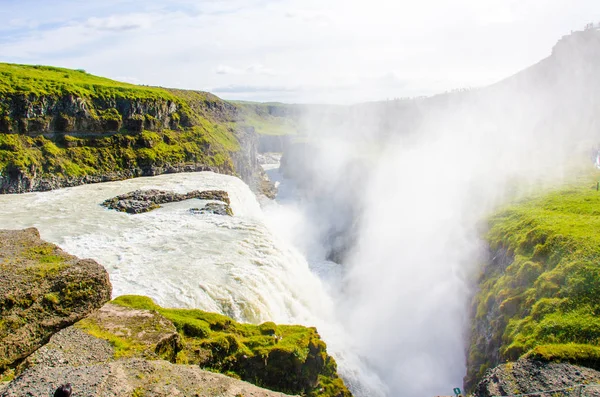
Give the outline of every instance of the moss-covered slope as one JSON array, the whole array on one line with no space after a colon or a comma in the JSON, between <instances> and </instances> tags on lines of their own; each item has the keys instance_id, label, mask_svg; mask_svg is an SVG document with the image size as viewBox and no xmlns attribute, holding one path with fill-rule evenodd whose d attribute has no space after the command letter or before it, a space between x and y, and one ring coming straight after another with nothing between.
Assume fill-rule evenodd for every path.
<instances>
[{"instance_id":1,"label":"moss-covered slope","mask_svg":"<svg viewBox=\"0 0 600 397\"><path fill-rule=\"evenodd\" d=\"M149 310L157 313L172 321L180 337L177 341L149 346L146 341L139 341L139 335L145 335L144 329L136 330L125 332L119 332L115 326L106 326L106 322L93 316L79 323L75 326L97 337L108 340L115 348L115 357L138 357L151 358L157 355L178 364L196 364L203 368L242 379L262 387L291 394L301 394L309 396L351 396L350 392L338 376L335 360L326 353L326 346L315 329L297 325L278 325L269 322L259 325L238 323L223 315L188 309L166 309L157 305L149 298L138 296L122 296L112 300L112 304L139 310ZM124 322L131 316L121 316Z\"/></svg>"},{"instance_id":2,"label":"moss-covered slope","mask_svg":"<svg viewBox=\"0 0 600 397\"><path fill-rule=\"evenodd\" d=\"M600 193L597 189L598 172L593 172L572 185L522 201L502 210L490 218L487 237L491 250L491 261L483 269L479 284L480 289L473 302L473 326L468 361L467 385L472 386L483 374L485 370L507 360L513 361L524 355L545 360L565 361L600 369Z\"/></svg>"},{"instance_id":3,"label":"moss-covered slope","mask_svg":"<svg viewBox=\"0 0 600 397\"><path fill-rule=\"evenodd\" d=\"M64 186L173 172L207 170L242 176L250 185L255 184L250 179L261 175L254 155L257 139L253 124L262 125L262 116L252 117L252 110L243 110L209 93L133 85L91 75L84 71L44 66L32 66L0 63L0 193L51 189Z\"/></svg>"}]
</instances>

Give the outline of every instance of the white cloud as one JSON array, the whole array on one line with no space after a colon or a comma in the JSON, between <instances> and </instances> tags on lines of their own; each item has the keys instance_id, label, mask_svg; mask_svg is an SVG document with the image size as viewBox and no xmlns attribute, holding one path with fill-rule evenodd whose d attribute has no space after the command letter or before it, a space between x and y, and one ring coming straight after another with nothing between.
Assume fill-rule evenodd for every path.
<instances>
[{"instance_id":1,"label":"white cloud","mask_svg":"<svg viewBox=\"0 0 600 397\"><path fill-rule=\"evenodd\" d=\"M215 73L225 75L240 75L244 74L244 70L232 67L225 65L220 65L216 68Z\"/></svg>"},{"instance_id":2,"label":"white cloud","mask_svg":"<svg viewBox=\"0 0 600 397\"><path fill-rule=\"evenodd\" d=\"M454 2L439 0L406 1L370 0L281 0L175 1L168 4L156 1L118 0L78 3L57 0L52 7L41 4L39 10L17 4L0 11L0 17L10 16L20 28L18 35L11 30L0 30L0 61L49 64L78 68L109 77L128 76L146 84L206 90L212 87L310 87L294 93L266 91L254 98L311 102L350 102L429 94L463 86L478 86L499 80L549 55L552 45L564 34L593 20L600 21L600 3L594 0L458 0ZM54 21L51 26L26 25L25 21ZM391 73L395 79L384 81L380 78ZM234 98L236 93L222 93L223 97Z\"/></svg>"},{"instance_id":3,"label":"white cloud","mask_svg":"<svg viewBox=\"0 0 600 397\"><path fill-rule=\"evenodd\" d=\"M252 64L244 68L238 68L225 65L219 65L215 70L215 74L226 75L259 75L274 76L278 74L272 69L268 68L261 64Z\"/></svg>"},{"instance_id":4,"label":"white cloud","mask_svg":"<svg viewBox=\"0 0 600 397\"><path fill-rule=\"evenodd\" d=\"M88 19L85 25L88 28L104 31L124 31L144 28L148 28L152 26L152 15L136 14L131 15L119 16L113 16L102 18L93 17Z\"/></svg>"}]
</instances>

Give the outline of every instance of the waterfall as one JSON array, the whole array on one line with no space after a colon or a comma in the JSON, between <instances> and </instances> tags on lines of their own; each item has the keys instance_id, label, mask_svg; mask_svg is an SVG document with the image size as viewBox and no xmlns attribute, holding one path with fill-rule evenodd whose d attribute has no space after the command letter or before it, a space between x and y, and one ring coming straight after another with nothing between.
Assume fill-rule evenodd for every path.
<instances>
[{"instance_id":1,"label":"waterfall","mask_svg":"<svg viewBox=\"0 0 600 397\"><path fill-rule=\"evenodd\" d=\"M305 257L274 229L250 189L239 178L207 172L197 173L173 174L68 188L54 191L0 196L0 227L7 229L37 227L43 239L54 243L73 255L94 259L105 266L110 275L114 296L125 294L138 294L151 297L159 304L166 307L196 308L227 315L238 321L256 323L268 321L316 326L329 347L329 351L338 361L340 373L359 395L377 395L379 386L353 351L352 345L338 321L334 303L327 287L311 269ZM104 200L137 189L162 189L182 193L194 190L220 189L228 192L234 217L191 213L188 209L203 206L198 199L166 204L152 212L133 215L106 209L100 205Z\"/></svg>"}]
</instances>

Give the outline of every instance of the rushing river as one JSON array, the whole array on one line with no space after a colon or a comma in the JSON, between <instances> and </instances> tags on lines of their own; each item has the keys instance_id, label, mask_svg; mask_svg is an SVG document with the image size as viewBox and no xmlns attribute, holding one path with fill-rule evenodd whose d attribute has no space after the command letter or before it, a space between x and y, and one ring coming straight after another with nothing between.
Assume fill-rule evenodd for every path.
<instances>
[{"instance_id":1,"label":"rushing river","mask_svg":"<svg viewBox=\"0 0 600 397\"><path fill-rule=\"evenodd\" d=\"M207 172L174 174L81 186L53 191L15 195L0 195L0 228L11 229L37 227L43 239L58 245L71 254L94 259L105 266L110 275L114 295L137 294L149 296L162 306L196 308L225 314L239 321L255 323L270 321L317 326L339 363L340 371L357 395L376 395L378 386L367 386L376 383L352 351L352 347L336 318L331 290L335 286L336 265L329 263L313 263L310 267L307 260L290 242L289 232L294 212L274 202L266 203L264 213L249 187L238 178ZM105 199L138 189L152 188L184 193L193 190L219 189L229 192L234 217L191 213L190 208L201 207L206 203L197 199L168 204L149 213L132 215L106 209L100 205Z\"/></svg>"}]
</instances>

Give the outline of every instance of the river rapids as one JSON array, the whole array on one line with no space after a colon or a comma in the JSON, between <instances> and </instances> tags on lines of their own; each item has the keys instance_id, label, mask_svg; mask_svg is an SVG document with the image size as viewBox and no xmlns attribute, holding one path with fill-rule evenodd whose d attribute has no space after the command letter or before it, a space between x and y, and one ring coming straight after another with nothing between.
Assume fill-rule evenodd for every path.
<instances>
[{"instance_id":1,"label":"river rapids","mask_svg":"<svg viewBox=\"0 0 600 397\"><path fill-rule=\"evenodd\" d=\"M244 182L235 177L207 172L172 174L17 195L0 195L0 228L13 229L36 227L44 239L79 257L95 259L108 270L113 287L113 297L125 294L147 295L164 307L196 308L227 315L238 321L254 323L269 321L316 326L338 363L340 373L357 396L374 396L383 393L382 387L363 361L353 353L352 344L336 317L334 293L339 272L336 264L321 261L311 263L293 244L290 237L295 211L274 201L265 202L262 209L256 197ZM183 193L195 190L224 190L228 192L234 217L192 213L189 208L203 207L204 202L196 199L167 204L149 213L133 215L106 209L100 205L104 200L137 189L160 189Z\"/></svg>"}]
</instances>

